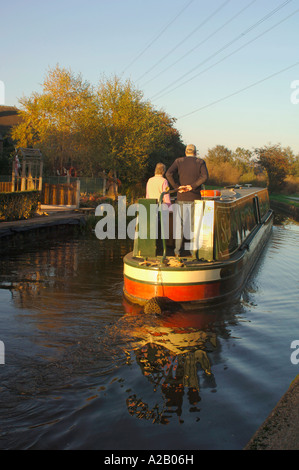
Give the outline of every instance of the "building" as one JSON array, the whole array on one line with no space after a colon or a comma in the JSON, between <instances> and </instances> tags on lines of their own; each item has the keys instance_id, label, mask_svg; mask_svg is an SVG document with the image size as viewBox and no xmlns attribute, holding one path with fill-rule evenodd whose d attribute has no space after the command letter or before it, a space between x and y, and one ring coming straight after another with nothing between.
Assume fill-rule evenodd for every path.
<instances>
[{"instance_id":1,"label":"building","mask_svg":"<svg viewBox=\"0 0 299 470\"><path fill-rule=\"evenodd\" d=\"M11 128L15 125L19 124L21 121L21 117L18 113L20 112L15 106L10 106L0 105L0 155L3 151L4 145L5 143L9 144L13 143L11 141L10 134Z\"/></svg>"}]
</instances>

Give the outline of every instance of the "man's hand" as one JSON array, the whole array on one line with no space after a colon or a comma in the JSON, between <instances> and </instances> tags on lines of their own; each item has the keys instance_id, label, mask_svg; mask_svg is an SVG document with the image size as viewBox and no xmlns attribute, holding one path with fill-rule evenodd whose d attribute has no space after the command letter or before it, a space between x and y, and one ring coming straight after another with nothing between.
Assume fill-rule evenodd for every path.
<instances>
[{"instance_id":1,"label":"man's hand","mask_svg":"<svg viewBox=\"0 0 299 470\"><path fill-rule=\"evenodd\" d=\"M181 186L178 188L178 192L180 193L187 192L192 190L192 186L191 185L187 185L185 186Z\"/></svg>"}]
</instances>

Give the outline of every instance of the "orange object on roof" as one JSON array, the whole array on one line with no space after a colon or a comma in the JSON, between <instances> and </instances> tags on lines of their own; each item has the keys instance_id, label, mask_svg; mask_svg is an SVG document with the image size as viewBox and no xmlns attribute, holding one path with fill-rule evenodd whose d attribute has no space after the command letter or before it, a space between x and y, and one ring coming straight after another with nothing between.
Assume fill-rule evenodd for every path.
<instances>
[{"instance_id":1,"label":"orange object on roof","mask_svg":"<svg viewBox=\"0 0 299 470\"><path fill-rule=\"evenodd\" d=\"M201 190L201 195L204 199L205 197L209 198L217 198L221 196L221 191L217 190Z\"/></svg>"}]
</instances>

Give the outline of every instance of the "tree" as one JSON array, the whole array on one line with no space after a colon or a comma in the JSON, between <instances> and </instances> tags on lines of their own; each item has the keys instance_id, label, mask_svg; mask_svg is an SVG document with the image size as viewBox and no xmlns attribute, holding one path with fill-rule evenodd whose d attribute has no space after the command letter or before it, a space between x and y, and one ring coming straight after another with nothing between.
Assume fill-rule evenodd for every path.
<instances>
[{"instance_id":1,"label":"tree","mask_svg":"<svg viewBox=\"0 0 299 470\"><path fill-rule=\"evenodd\" d=\"M50 70L44 81L42 93L34 93L28 98L24 97L20 100L22 123L14 128L11 136L17 141L19 146L28 147L39 147L47 157L48 168L53 172L65 166L73 165L75 159L80 162L80 155L86 153L86 147L88 142L86 134L86 114L91 115L95 109L94 98L91 85L83 81L81 75L76 76L69 70L58 66Z\"/></svg>"},{"instance_id":2,"label":"tree","mask_svg":"<svg viewBox=\"0 0 299 470\"><path fill-rule=\"evenodd\" d=\"M110 167L117 172L129 183L134 183L144 179L158 158L166 163L169 156L174 154L173 147L181 148L182 145L178 131L173 127L174 119L170 118L166 113L155 110L149 101L144 100L142 92L133 87L132 82L128 80L124 83L116 76L109 80L107 79L101 81L98 88L98 102L100 125L102 130L101 137L105 151L105 160Z\"/></svg>"},{"instance_id":3,"label":"tree","mask_svg":"<svg viewBox=\"0 0 299 470\"><path fill-rule=\"evenodd\" d=\"M207 165L209 173L209 180L210 184L225 185L230 185L238 183L241 175L241 170L236 167L234 163L233 152L225 146L221 145L218 145L213 148L208 150L207 159Z\"/></svg>"},{"instance_id":4,"label":"tree","mask_svg":"<svg viewBox=\"0 0 299 470\"><path fill-rule=\"evenodd\" d=\"M57 65L54 69L50 69L44 81L42 93L34 93L28 98L20 99L21 107L22 123L14 128L13 137L19 146L40 148L45 156L47 170L52 173L63 167L77 166L83 175L97 175L102 169L115 171L120 179L129 183L139 182L144 180L150 167L155 159L159 157L163 162L173 157L182 147L180 136L174 125L175 120L163 112L155 110L149 101L144 100L142 92L135 88L129 80L123 83L117 76L110 79L102 78L97 87L93 87L80 76Z\"/></svg>"},{"instance_id":5,"label":"tree","mask_svg":"<svg viewBox=\"0 0 299 470\"><path fill-rule=\"evenodd\" d=\"M161 111L158 112L160 123L159 122L160 138L156 141L154 149L152 149L147 162L147 170L145 176L146 181L150 177L154 175L154 171L157 163L164 163L167 168L173 163L175 159L185 154L185 146L182 142L180 134L174 126L175 122L175 118L171 118L165 113Z\"/></svg>"},{"instance_id":6,"label":"tree","mask_svg":"<svg viewBox=\"0 0 299 470\"><path fill-rule=\"evenodd\" d=\"M270 192L278 191L282 190L285 185L285 179L288 173L289 167L289 154L286 150L281 148L281 146L277 144L278 145L271 145L256 149L255 152L258 157L258 162L261 166L266 171L268 179L268 186Z\"/></svg>"},{"instance_id":7,"label":"tree","mask_svg":"<svg viewBox=\"0 0 299 470\"><path fill-rule=\"evenodd\" d=\"M253 155L251 151L250 150L239 147L234 151L233 155L234 165L241 169L243 174L252 170L254 165L253 160Z\"/></svg>"},{"instance_id":8,"label":"tree","mask_svg":"<svg viewBox=\"0 0 299 470\"><path fill-rule=\"evenodd\" d=\"M213 148L208 150L207 158L211 164L216 164L229 162L232 163L233 161L233 152L229 149L226 147L222 145L217 145Z\"/></svg>"},{"instance_id":9,"label":"tree","mask_svg":"<svg viewBox=\"0 0 299 470\"><path fill-rule=\"evenodd\" d=\"M291 164L291 169L290 174L296 177L299 177L299 155L297 155L296 157L295 155L293 162Z\"/></svg>"}]
</instances>

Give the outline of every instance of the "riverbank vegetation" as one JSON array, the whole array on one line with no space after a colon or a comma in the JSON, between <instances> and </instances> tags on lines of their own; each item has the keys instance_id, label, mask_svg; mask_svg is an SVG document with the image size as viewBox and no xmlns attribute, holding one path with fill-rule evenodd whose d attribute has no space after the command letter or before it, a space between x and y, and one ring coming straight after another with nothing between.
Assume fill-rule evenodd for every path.
<instances>
[{"instance_id":1,"label":"riverbank vegetation","mask_svg":"<svg viewBox=\"0 0 299 470\"><path fill-rule=\"evenodd\" d=\"M121 180L124 185L134 184L148 176L152 176L156 164L162 158L168 165L185 150L179 133L174 126L175 120L164 112L155 109L150 102L145 100L141 91L135 88L131 81L122 82L118 77L104 78L95 87L82 79L81 75L76 75L71 71L57 66L49 71L42 86L42 92L20 99L22 123L13 129L12 136L18 146L40 148L45 158L45 173L51 175L61 174L64 168L74 167L76 174L84 176L96 176L105 169L108 173L111 169Z\"/></svg>"},{"instance_id":2,"label":"riverbank vegetation","mask_svg":"<svg viewBox=\"0 0 299 470\"><path fill-rule=\"evenodd\" d=\"M146 180L154 174L155 164L161 160L168 168L175 158L184 155L184 145L180 134L175 125L176 120L160 110L156 109L130 81L123 82L119 77L102 78L97 85L93 86L79 75L57 65L47 73L40 93L34 92L31 96L20 99L22 122L13 128L12 136L17 146L41 148L45 159L44 175L60 175L66 169L72 168L77 176L98 176L109 172L121 181L121 194L126 195L130 201L144 195ZM299 158L289 147L284 148L279 144L268 144L261 148L249 149L239 147L233 151L222 145L216 145L201 157L206 159L209 172L209 185L218 185L251 184L261 186L268 186L270 193L279 193L286 194L299 193ZM90 194L85 198L102 196Z\"/></svg>"},{"instance_id":3,"label":"riverbank vegetation","mask_svg":"<svg viewBox=\"0 0 299 470\"><path fill-rule=\"evenodd\" d=\"M294 155L293 151L289 147L285 148L278 144L274 145L270 144L260 148L250 150L242 148L237 148L234 152L224 146L218 145L208 151L206 160L209 171L209 183L216 185L250 184L260 186L268 186L270 193L294 194L299 191L299 156Z\"/></svg>"},{"instance_id":4,"label":"riverbank vegetation","mask_svg":"<svg viewBox=\"0 0 299 470\"><path fill-rule=\"evenodd\" d=\"M39 201L40 195L39 191L19 191L15 192L0 192L0 221L11 221L31 218L34 216L38 208Z\"/></svg>"},{"instance_id":5,"label":"riverbank vegetation","mask_svg":"<svg viewBox=\"0 0 299 470\"><path fill-rule=\"evenodd\" d=\"M293 194L292 196L283 194L272 193L271 196L271 200L281 204L295 206L293 207L299 208L299 193L297 194Z\"/></svg>"}]
</instances>

